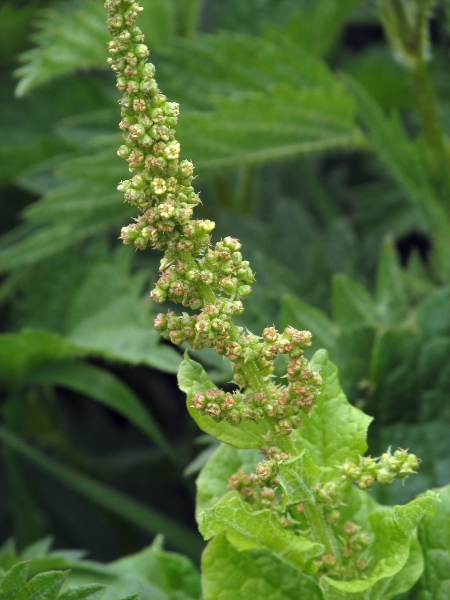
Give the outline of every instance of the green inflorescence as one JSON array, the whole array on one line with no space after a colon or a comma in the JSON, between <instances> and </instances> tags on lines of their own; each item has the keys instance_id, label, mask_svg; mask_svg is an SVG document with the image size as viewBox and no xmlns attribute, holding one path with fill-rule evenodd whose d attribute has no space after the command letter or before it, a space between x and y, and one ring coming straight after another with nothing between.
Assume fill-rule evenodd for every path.
<instances>
[{"instance_id":1,"label":"green inflorescence","mask_svg":"<svg viewBox=\"0 0 450 600\"><path fill-rule=\"evenodd\" d=\"M243 259L240 241L228 236L212 245L211 234L215 226L213 221L193 219L193 210L200 200L192 185L194 169L190 160L179 160L180 146L174 135L180 108L160 92L154 78L155 66L148 62L149 50L143 43L145 37L134 22L141 9L135 0L107 0L108 27L113 39L109 44L109 62L117 77L117 87L123 95L120 101L122 116L120 124L125 142L118 150L119 156L127 160L133 176L118 186L126 201L140 210L134 223L122 229L121 240L142 251L148 247L163 251L159 279L150 296L157 304L169 301L182 305L187 310L179 315L170 310L155 317L154 328L166 339L178 345L186 343L193 349L211 348L229 360L233 368L236 389L231 392L213 388L192 395L192 407L216 422L224 421L235 427L244 421L267 422L269 434L260 449L264 458L250 475L240 471L229 477L229 488L239 493L254 510L269 509L284 527L297 535L332 541L324 544L324 554L315 561L316 572L345 580L363 577L369 563L364 556L371 539L356 524L341 518L342 491L354 482L362 489L369 489L375 482L390 483L396 477L404 478L418 469L419 459L403 450L384 454L378 459L362 456L359 464L347 462L340 467L341 481L321 481L314 486L312 501L285 507L278 478L281 465L297 453L289 435L301 426L302 416L311 412L322 387L321 376L311 368L303 352L311 346L311 333L287 327L280 333L273 327L267 327L259 337L234 324L233 317L244 312L243 302L250 294L254 276L248 261ZM279 355L286 355L286 384L273 380L274 361Z\"/></svg>"}]
</instances>

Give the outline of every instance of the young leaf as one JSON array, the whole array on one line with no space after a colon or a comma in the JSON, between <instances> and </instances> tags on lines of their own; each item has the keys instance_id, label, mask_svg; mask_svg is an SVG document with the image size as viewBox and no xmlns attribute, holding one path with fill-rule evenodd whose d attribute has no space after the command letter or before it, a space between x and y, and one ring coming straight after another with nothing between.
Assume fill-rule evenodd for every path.
<instances>
[{"instance_id":1,"label":"young leaf","mask_svg":"<svg viewBox=\"0 0 450 600\"><path fill-rule=\"evenodd\" d=\"M192 360L185 353L185 357L179 368L178 375L178 384L181 390L187 394L187 407L190 414L202 430L212 435L221 441L239 448L259 449L264 442L264 437L268 432L268 426L262 421L258 423L250 421L241 422L238 428L233 426L224 420L219 422L215 421L207 415L201 415L197 409L192 406L192 398L197 393L204 392L209 389L217 389L200 364Z\"/></svg>"},{"instance_id":2,"label":"young leaf","mask_svg":"<svg viewBox=\"0 0 450 600\"><path fill-rule=\"evenodd\" d=\"M402 582L398 581L392 587L392 594L387 594L387 590L393 579L403 568L407 563L410 552L410 538L415 528L423 517L433 511L437 501L437 495L430 491L406 505L389 508L381 508L373 512L370 516L370 521L375 540L371 553L374 558L374 565L366 580L341 581L333 580L328 577L323 577L319 583L326 600L374 600L380 598L384 600L390 600L398 589L402 587ZM407 569L403 574L411 582L411 572ZM414 565L420 569L420 563L414 559ZM416 580L420 575L420 570L415 574Z\"/></svg>"},{"instance_id":3,"label":"young leaf","mask_svg":"<svg viewBox=\"0 0 450 600\"><path fill-rule=\"evenodd\" d=\"M221 597L232 600L260 600L265 597L274 600L323 600L321 592L313 581L267 551L256 550L238 551L227 539L226 534L222 532L210 541L202 556L202 581L205 600L216 600Z\"/></svg>"},{"instance_id":4,"label":"young leaf","mask_svg":"<svg viewBox=\"0 0 450 600\"><path fill-rule=\"evenodd\" d=\"M253 472L256 463L262 459L261 453L257 450L239 449L222 443L216 450L213 455L201 471L196 483L197 487L196 506L196 512L197 516L205 510L210 508L229 492L228 483L228 478L239 470L249 473Z\"/></svg>"},{"instance_id":5,"label":"young leaf","mask_svg":"<svg viewBox=\"0 0 450 600\"><path fill-rule=\"evenodd\" d=\"M419 525L418 536L424 555L425 568L422 576L414 590L407 596L409 600L443 600L450 596L450 485L437 491L439 495L441 502L437 504L435 515L425 516Z\"/></svg>"},{"instance_id":6,"label":"young leaf","mask_svg":"<svg viewBox=\"0 0 450 600\"><path fill-rule=\"evenodd\" d=\"M223 531L237 534L238 543L240 547L264 547L284 562L304 572L312 559L323 551L322 545L308 540L307 538L294 536L283 528L273 513L267 509L252 511L245 502L240 494L236 492L230 492L211 508L206 510L198 516L199 522L199 529L206 540Z\"/></svg>"},{"instance_id":7,"label":"young leaf","mask_svg":"<svg viewBox=\"0 0 450 600\"><path fill-rule=\"evenodd\" d=\"M292 435L294 443L299 450L307 448L315 465L322 467L328 467L333 475L339 475L338 466L346 461L359 461L359 456L364 455L367 449L366 438L367 429L372 419L361 411L350 405L340 386L335 365L328 358L326 350L320 350L314 356L311 362L311 368L320 372L323 382L323 389L316 402L316 406L309 418L303 420L301 429L295 431Z\"/></svg>"},{"instance_id":8,"label":"young leaf","mask_svg":"<svg viewBox=\"0 0 450 600\"><path fill-rule=\"evenodd\" d=\"M285 505L298 504L303 502L316 503L315 496L316 486L320 479L325 469L317 467L313 462L308 451L305 450L295 457L283 462L280 468L279 480L285 495Z\"/></svg>"}]
</instances>

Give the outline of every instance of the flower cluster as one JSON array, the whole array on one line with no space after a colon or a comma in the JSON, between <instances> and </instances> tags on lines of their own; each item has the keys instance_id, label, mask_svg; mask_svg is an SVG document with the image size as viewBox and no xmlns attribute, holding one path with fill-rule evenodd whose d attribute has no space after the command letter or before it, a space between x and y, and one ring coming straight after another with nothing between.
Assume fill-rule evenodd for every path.
<instances>
[{"instance_id":1,"label":"flower cluster","mask_svg":"<svg viewBox=\"0 0 450 600\"><path fill-rule=\"evenodd\" d=\"M340 529L340 537L342 544L339 559L329 554L324 554L320 559L315 562L320 571L344 581L349 580L362 578L363 579L367 577L364 573L367 569L369 565L368 560L364 558L364 554L372 541L370 537L361 532L361 528L351 521L346 521Z\"/></svg>"},{"instance_id":2,"label":"flower cluster","mask_svg":"<svg viewBox=\"0 0 450 600\"><path fill-rule=\"evenodd\" d=\"M134 223L122 229L121 240L142 250L150 246L165 253L160 266L160 276L150 296L157 303L168 301L180 304L189 311L178 315L171 311L157 315L154 326L163 337L175 344L188 343L192 349L212 348L231 362L234 372L234 380L241 390L230 394L217 390L210 390L194 398L193 405L201 412L216 420L224 419L235 426L245 420L273 419L275 431L284 436L300 425L299 412L310 412L321 385L320 376L309 368L302 352L311 345L311 334L288 327L281 335L272 327L267 328L260 338L233 324L233 316L243 313L243 302L250 294L254 276L248 261L242 258L240 241L228 236L211 246L210 235L215 225L211 220L193 220L193 209L200 201L192 186L193 166L189 160L179 161L180 145L175 136L179 107L160 92L154 78L155 67L147 61L150 52L143 43L143 34L134 22L141 9L135 0L107 0L108 27L113 39L109 44L111 56L109 62L117 77L117 88L124 94L120 101L125 144L119 147L118 155L128 161L130 171L136 173L131 179L121 182L118 189L124 193L125 201L136 206L141 213ZM273 361L280 354L287 354L287 386L279 387L267 380L274 370ZM248 377L257 370L259 385L255 387Z\"/></svg>"},{"instance_id":3,"label":"flower cluster","mask_svg":"<svg viewBox=\"0 0 450 600\"><path fill-rule=\"evenodd\" d=\"M346 462L341 467L341 478L343 482L356 482L360 489L370 489L377 482L384 484L391 484L395 478L405 479L409 475L418 471L420 460L413 454L409 454L406 450L398 449L392 454L390 450L383 454L377 459L370 457L361 457L358 465L351 462Z\"/></svg>"},{"instance_id":4,"label":"flower cluster","mask_svg":"<svg viewBox=\"0 0 450 600\"><path fill-rule=\"evenodd\" d=\"M309 413L318 394L322 383L320 376L309 368L308 362L303 356L303 350L311 345L311 333L298 331L291 327L287 327L283 334L279 334L274 327L266 328L262 336L263 342L256 336L249 334L243 334L242 329L236 328L240 335L235 342L230 337L231 321L220 317L219 307L206 306L200 315L177 317L171 313L167 316L158 315L156 327L163 335L172 341L188 341L193 348L203 347L205 339L213 341L216 352L226 355L233 364L235 371L234 380L244 389L248 384L243 373L240 360L244 363L251 358L258 367L260 373L269 376L273 369L273 361L279 353L291 356L287 363L287 373L288 385L277 386L271 382L267 382L266 391L235 392L231 395L219 390L210 390L195 395L191 404L203 414L207 414L217 421L225 419L234 426L244 420L259 421L265 417L273 419L275 431L281 435L288 435L301 425L300 412ZM205 312L211 316L205 331Z\"/></svg>"}]
</instances>

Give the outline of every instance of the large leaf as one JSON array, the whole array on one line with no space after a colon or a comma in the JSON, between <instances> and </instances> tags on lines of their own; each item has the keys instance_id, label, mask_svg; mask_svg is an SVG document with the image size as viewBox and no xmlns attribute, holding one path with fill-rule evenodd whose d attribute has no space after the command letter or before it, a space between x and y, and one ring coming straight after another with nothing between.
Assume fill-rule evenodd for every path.
<instances>
[{"instance_id":1,"label":"large leaf","mask_svg":"<svg viewBox=\"0 0 450 600\"><path fill-rule=\"evenodd\" d=\"M415 528L423 517L434 509L438 497L430 492L406 505L389 508L381 508L373 512L370 516L371 527L375 540L371 550L374 565L367 579L340 582L327 577L322 578L320 584L326 600L389 600L400 591L405 591L401 579L393 580L406 565L410 555L411 536ZM420 558L414 555L408 568L403 572L403 576L410 586L420 575L421 563Z\"/></svg>"},{"instance_id":2,"label":"large leaf","mask_svg":"<svg viewBox=\"0 0 450 600\"><path fill-rule=\"evenodd\" d=\"M420 211L434 240L436 266L440 276L446 280L449 276L449 270L447 257L450 249L450 227L446 213L444 201L441 196L446 197L448 193L448 185L445 181L441 182L441 190L432 181L425 148L420 139L413 141L408 138L404 128L397 116L388 117L384 115L381 109L362 86L349 77L345 77L346 88L351 92L356 102L358 115L367 128L366 134L369 143L395 179L404 189L407 193L413 206Z\"/></svg>"},{"instance_id":3,"label":"large leaf","mask_svg":"<svg viewBox=\"0 0 450 600\"><path fill-rule=\"evenodd\" d=\"M184 360L179 367L178 376L178 383L181 390L187 394L187 407L190 414L202 430L212 435L218 439L231 445L240 448L247 448L259 449L264 442L264 437L268 434L269 430L268 426L263 420L258 423L251 421L245 421L240 423L238 427L233 426L225 420L218 422L206 415L201 415L197 409L192 406L192 398L197 393L202 393L209 389L217 389L204 370L202 366L189 358L186 353Z\"/></svg>"},{"instance_id":4,"label":"large leaf","mask_svg":"<svg viewBox=\"0 0 450 600\"><path fill-rule=\"evenodd\" d=\"M176 98L183 104L200 109L211 107L214 97L219 96L225 97L241 92L266 92L275 86L287 84L298 90L317 89L328 90L330 94L339 91L339 83L324 62L312 56L307 49L303 49L286 37L284 30L275 29L271 32L276 39L267 39L254 36L221 31L212 35L197 35L194 39L179 40L170 47L163 50L160 54L163 60L158 70L158 78L166 93ZM195 87L191 84L195 79Z\"/></svg>"},{"instance_id":5,"label":"large leaf","mask_svg":"<svg viewBox=\"0 0 450 600\"><path fill-rule=\"evenodd\" d=\"M339 472L338 467L346 461L353 461L358 462L359 456L364 455L367 448L366 439L367 429L372 419L361 411L351 405L346 398L340 386L336 367L328 358L326 350L320 350L314 356L311 362L311 368L320 372L323 381L323 385L321 393L316 401L316 405L310 417L302 421L302 428L292 434L294 443L298 449L307 448L316 466L329 468L332 474L337 476Z\"/></svg>"},{"instance_id":6,"label":"large leaf","mask_svg":"<svg viewBox=\"0 0 450 600\"><path fill-rule=\"evenodd\" d=\"M239 551L227 540L226 533L221 533L211 540L202 556L202 582L205 600L216 600L221 597L225 600L260 600L265 597L274 600L297 600L301 598L308 600L322 600L322 595L317 586L311 579L303 576L296 570L267 551L255 550Z\"/></svg>"},{"instance_id":7,"label":"large leaf","mask_svg":"<svg viewBox=\"0 0 450 600\"><path fill-rule=\"evenodd\" d=\"M15 312L19 326L30 322L37 328L51 330L61 338L60 345L66 345L74 355L98 356L135 364L146 364L165 371L176 372L181 358L173 348L161 343L160 337L153 329L152 324L155 314L155 305L143 301L140 293L143 283L141 274L134 275L130 273L130 260L132 256L127 249L120 248L108 261L98 246L92 246L93 256L88 257L80 251L70 253L43 263L40 270L31 269L25 270L17 287L24 293L22 299L16 303ZM20 360L25 363L31 359L27 358L32 352L32 348L19 338L14 342L10 336L2 343L20 345ZM61 348L59 353L50 354L45 348L42 355L47 361L68 358L68 353ZM5 376L14 377L14 371L5 367ZM14 335L31 336L38 340L40 333ZM58 277L53 276L55 272L61 273ZM41 333L48 337L52 334Z\"/></svg>"},{"instance_id":8,"label":"large leaf","mask_svg":"<svg viewBox=\"0 0 450 600\"><path fill-rule=\"evenodd\" d=\"M229 98L215 98L215 111L203 113L187 113L180 122L179 138L190 157L199 171L234 168L283 160L303 154L331 149L358 146L361 137L354 125L354 114L352 100L338 87L330 94L330 90L319 88L298 90L286 83L272 88L263 93L242 93Z\"/></svg>"},{"instance_id":9,"label":"large leaf","mask_svg":"<svg viewBox=\"0 0 450 600\"><path fill-rule=\"evenodd\" d=\"M281 32L272 28L267 32L273 36L283 35L312 54L318 56L325 56L333 46L352 13L361 4L361 0L343 0L337 3L329 2L300 2L301 11L295 12Z\"/></svg>"},{"instance_id":10,"label":"large leaf","mask_svg":"<svg viewBox=\"0 0 450 600\"><path fill-rule=\"evenodd\" d=\"M83 351L74 345L64 340L59 336L45 331L25 330L18 334L6 334L0 335L0 378L7 381L12 381L20 379L28 372L36 368L45 363L60 359L66 359L82 355Z\"/></svg>"},{"instance_id":11,"label":"large leaf","mask_svg":"<svg viewBox=\"0 0 450 600\"><path fill-rule=\"evenodd\" d=\"M310 541L304 537L296 536L284 529L274 514L266 509L254 511L248 506L238 492L230 492L213 506L198 515L199 529L205 539L209 539L222 531L237 534L240 547L263 547L267 549L282 561L302 571L306 569L311 560L323 551L323 545Z\"/></svg>"}]
</instances>

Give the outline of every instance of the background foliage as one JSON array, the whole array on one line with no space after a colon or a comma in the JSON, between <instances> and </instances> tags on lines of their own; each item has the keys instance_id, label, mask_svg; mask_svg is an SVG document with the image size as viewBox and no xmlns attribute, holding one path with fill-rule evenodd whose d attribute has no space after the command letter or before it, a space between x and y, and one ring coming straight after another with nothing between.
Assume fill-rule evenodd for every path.
<instances>
[{"instance_id":1,"label":"background foliage","mask_svg":"<svg viewBox=\"0 0 450 600\"><path fill-rule=\"evenodd\" d=\"M406 447L422 458L421 472L406 485L373 492L379 501L394 504L449 481L450 367L450 235L448 170L432 155L411 73L392 57L374 2L342 0L338 3L284 0L213 1L146 0L143 24L163 93L182 104L179 134L183 156L194 161L203 201L202 214L217 221L219 234L239 237L258 278L245 314L245 324L253 328L291 325L312 330L315 346L328 348L349 399L375 418L369 433L370 452L376 456L389 445ZM15 536L20 551L51 531L60 546L88 548L94 559L109 561L143 547L162 531L169 546L197 560L203 546L194 523L193 476L214 449L187 416L174 376L182 357L176 350L161 342L151 326L155 311L146 294L157 275L158 258L119 247L116 235L131 213L114 190L126 171L114 151L120 143L117 100L112 77L105 65L107 40L102 3L96 0L5 2L0 7L0 67L2 71L0 141L0 285L0 381L2 398L2 479L8 483L0 499L1 537ZM427 65L444 133L450 125L448 1L435 2L431 19L432 59ZM221 360L204 351L197 356L215 382L226 382L230 376ZM198 598L197 581L189 598ZM124 585L122 595L136 593Z\"/></svg>"}]
</instances>

